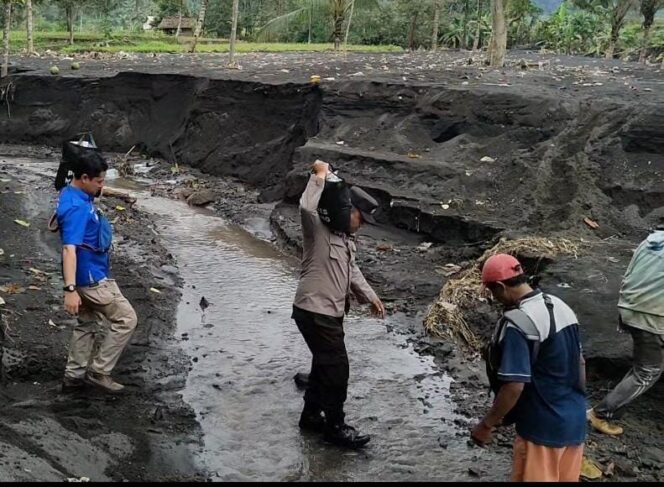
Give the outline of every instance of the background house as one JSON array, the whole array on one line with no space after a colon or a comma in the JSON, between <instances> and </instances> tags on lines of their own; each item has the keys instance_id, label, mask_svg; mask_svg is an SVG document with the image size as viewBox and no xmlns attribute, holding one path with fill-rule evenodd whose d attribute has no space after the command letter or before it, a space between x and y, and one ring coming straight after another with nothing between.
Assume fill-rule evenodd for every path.
<instances>
[{"instance_id":1,"label":"background house","mask_svg":"<svg viewBox=\"0 0 664 487\"><path fill-rule=\"evenodd\" d=\"M157 27L157 29L173 36L177 30L179 20L179 16L171 16L169 17L164 17ZM181 17L181 25L180 34L184 36L193 36L195 25L195 19L187 17Z\"/></svg>"}]
</instances>

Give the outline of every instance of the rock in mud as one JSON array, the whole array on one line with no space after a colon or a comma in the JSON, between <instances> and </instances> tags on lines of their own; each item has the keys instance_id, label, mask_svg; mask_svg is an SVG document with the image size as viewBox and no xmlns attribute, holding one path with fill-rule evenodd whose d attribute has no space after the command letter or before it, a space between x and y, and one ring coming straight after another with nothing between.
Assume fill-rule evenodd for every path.
<instances>
[{"instance_id":1,"label":"rock in mud","mask_svg":"<svg viewBox=\"0 0 664 487\"><path fill-rule=\"evenodd\" d=\"M641 459L642 465L649 467L660 469L664 468L664 452L661 448L655 447L646 447L641 454Z\"/></svg>"},{"instance_id":2,"label":"rock in mud","mask_svg":"<svg viewBox=\"0 0 664 487\"><path fill-rule=\"evenodd\" d=\"M200 190L202 191L197 191L190 195L187 199L187 203L192 206L204 206L210 204L216 200L216 194L209 190Z\"/></svg>"},{"instance_id":3,"label":"rock in mud","mask_svg":"<svg viewBox=\"0 0 664 487\"><path fill-rule=\"evenodd\" d=\"M186 187L182 187L175 190L175 196L176 194L179 198L187 200L195 191L193 188Z\"/></svg>"}]
</instances>

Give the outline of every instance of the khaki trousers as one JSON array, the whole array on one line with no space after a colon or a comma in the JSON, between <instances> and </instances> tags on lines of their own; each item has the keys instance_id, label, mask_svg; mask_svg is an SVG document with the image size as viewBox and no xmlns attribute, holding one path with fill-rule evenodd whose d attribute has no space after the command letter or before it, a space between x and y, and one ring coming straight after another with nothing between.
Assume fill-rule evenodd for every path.
<instances>
[{"instance_id":1,"label":"khaki trousers","mask_svg":"<svg viewBox=\"0 0 664 487\"><path fill-rule=\"evenodd\" d=\"M68 359L64 375L69 378L83 378L88 370L92 372L104 375L110 375L120 356L130 339L137 325L137 316L129 301L123 296L115 281L105 280L94 286L77 288L83 304L79 310L78 323L73 332L70 343ZM98 347L93 351L96 335L101 330L106 332Z\"/></svg>"}]
</instances>

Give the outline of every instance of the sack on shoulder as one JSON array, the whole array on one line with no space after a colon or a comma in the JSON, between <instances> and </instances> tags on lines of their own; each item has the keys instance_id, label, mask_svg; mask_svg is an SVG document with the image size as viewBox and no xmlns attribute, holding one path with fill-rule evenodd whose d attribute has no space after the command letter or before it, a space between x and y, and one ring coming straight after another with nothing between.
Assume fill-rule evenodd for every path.
<instances>
[{"instance_id":1,"label":"sack on shoulder","mask_svg":"<svg viewBox=\"0 0 664 487\"><path fill-rule=\"evenodd\" d=\"M351 200L350 186L341 178L332 172L326 179L324 189L321 196L317 210L321 221L329 228L334 231L346 233L350 233L350 220L352 207Z\"/></svg>"}]
</instances>

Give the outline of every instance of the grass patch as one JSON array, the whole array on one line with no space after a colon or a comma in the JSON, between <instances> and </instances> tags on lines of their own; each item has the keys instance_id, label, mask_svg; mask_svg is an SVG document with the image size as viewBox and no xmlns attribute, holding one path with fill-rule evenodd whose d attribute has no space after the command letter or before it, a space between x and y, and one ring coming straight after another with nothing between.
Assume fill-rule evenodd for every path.
<instances>
[{"instance_id":1,"label":"grass patch","mask_svg":"<svg viewBox=\"0 0 664 487\"><path fill-rule=\"evenodd\" d=\"M114 33L110 39L104 39L103 34L92 32L76 32L74 38L74 46L68 43L69 36L68 32L35 32L34 44L37 51L52 50L65 54L70 54L94 51L112 53L122 52L133 53L185 53L189 51L194 38L181 36L177 38L159 33L143 33L121 32ZM263 52L322 52L333 51L333 43L308 44L304 43L267 43L239 42L236 46L236 52L240 53ZM200 38L197 47L197 52L204 53L224 53L229 51L228 40L215 38ZM349 45L347 50L354 52L403 52L400 46ZM10 35L11 47L14 52L27 48L27 41L25 31L13 31Z\"/></svg>"},{"instance_id":2,"label":"grass patch","mask_svg":"<svg viewBox=\"0 0 664 487\"><path fill-rule=\"evenodd\" d=\"M174 43L156 40L154 41L144 41L136 44L118 43L111 43L107 45L81 44L65 47L61 50L66 53L76 53L94 51L115 53L119 52L138 53L187 53L190 48L190 42ZM263 52L271 52L275 53L286 52L325 52L334 50L332 44L249 43L242 42L236 45L236 52L240 53ZM197 53L225 53L229 51L229 44L225 43L199 41L197 48ZM349 45L347 50L355 52L399 52L403 50L396 46L373 46Z\"/></svg>"}]
</instances>

